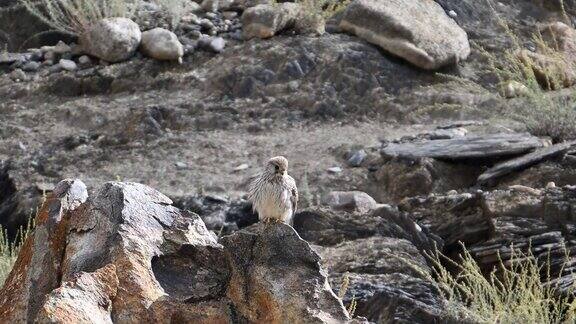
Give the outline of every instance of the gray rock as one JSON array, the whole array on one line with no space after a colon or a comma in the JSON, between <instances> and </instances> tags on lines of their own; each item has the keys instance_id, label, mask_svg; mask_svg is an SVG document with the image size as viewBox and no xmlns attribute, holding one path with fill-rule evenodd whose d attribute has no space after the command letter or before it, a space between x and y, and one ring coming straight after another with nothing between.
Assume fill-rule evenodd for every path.
<instances>
[{"instance_id":1,"label":"gray rock","mask_svg":"<svg viewBox=\"0 0 576 324\"><path fill-rule=\"evenodd\" d=\"M407 1L397 0L361 0L352 2L346 9L340 24L341 28L379 46L383 49L406 60L420 68L433 70L448 65L453 65L467 58L470 53L470 48L466 32L447 16L442 7L434 1L422 0Z\"/></svg>"},{"instance_id":2,"label":"gray rock","mask_svg":"<svg viewBox=\"0 0 576 324\"><path fill-rule=\"evenodd\" d=\"M24 71L29 72L37 72L41 65L39 62L33 61L31 61L24 64L21 69Z\"/></svg>"},{"instance_id":3,"label":"gray rock","mask_svg":"<svg viewBox=\"0 0 576 324\"><path fill-rule=\"evenodd\" d=\"M361 166L362 163L368 154L362 149L361 150L357 150L353 152L347 161L348 165L352 167L357 167Z\"/></svg>"},{"instance_id":4,"label":"gray rock","mask_svg":"<svg viewBox=\"0 0 576 324\"><path fill-rule=\"evenodd\" d=\"M211 51L217 53L219 53L223 51L225 46L225 40L221 37L214 37L203 35L198 39L198 47L205 50Z\"/></svg>"},{"instance_id":5,"label":"gray rock","mask_svg":"<svg viewBox=\"0 0 576 324\"><path fill-rule=\"evenodd\" d=\"M23 53L15 53L4 52L0 53L0 64L11 64L19 61L22 62L27 60L27 55Z\"/></svg>"},{"instance_id":6,"label":"gray rock","mask_svg":"<svg viewBox=\"0 0 576 324\"><path fill-rule=\"evenodd\" d=\"M330 173L337 174L342 172L342 168L337 166L333 167L331 167L326 170Z\"/></svg>"},{"instance_id":7,"label":"gray rock","mask_svg":"<svg viewBox=\"0 0 576 324\"><path fill-rule=\"evenodd\" d=\"M225 44L225 40L221 37L215 37L210 41L209 45L209 49L214 52L219 53L223 51L226 43Z\"/></svg>"},{"instance_id":8,"label":"gray rock","mask_svg":"<svg viewBox=\"0 0 576 324\"><path fill-rule=\"evenodd\" d=\"M90 57L86 55L83 55L78 58L78 63L83 67L87 67L91 65L92 65L92 61Z\"/></svg>"},{"instance_id":9,"label":"gray rock","mask_svg":"<svg viewBox=\"0 0 576 324\"><path fill-rule=\"evenodd\" d=\"M87 53L108 62L118 62L126 60L133 56L139 46L141 39L141 33L138 25L128 18L107 18L101 20L90 26L80 39L82 45Z\"/></svg>"},{"instance_id":10,"label":"gray rock","mask_svg":"<svg viewBox=\"0 0 576 324\"><path fill-rule=\"evenodd\" d=\"M156 28L142 33L142 39L140 49L145 55L158 60L170 60L181 61L184 54L184 48L174 33L168 30L161 28Z\"/></svg>"},{"instance_id":11,"label":"gray rock","mask_svg":"<svg viewBox=\"0 0 576 324\"><path fill-rule=\"evenodd\" d=\"M338 191L332 191L323 197L322 200L323 204L327 205L331 208L335 210L341 210L349 212L353 212L365 214L372 210L378 208L378 203L371 197L367 193L359 191L352 191L348 192Z\"/></svg>"},{"instance_id":12,"label":"gray rock","mask_svg":"<svg viewBox=\"0 0 576 324\"><path fill-rule=\"evenodd\" d=\"M389 158L405 158L410 159L430 157L431 158L451 160L490 158L499 158L509 156L513 156L529 152L537 148L543 147L544 143L539 138L529 134L515 133L502 133L480 136L472 136L458 137L451 139L446 139L401 143L388 143L381 151L382 156Z\"/></svg>"},{"instance_id":13,"label":"gray rock","mask_svg":"<svg viewBox=\"0 0 576 324\"><path fill-rule=\"evenodd\" d=\"M28 78L28 77L25 72L21 69L15 69L9 75L11 80L18 82L22 81L26 81Z\"/></svg>"},{"instance_id":14,"label":"gray rock","mask_svg":"<svg viewBox=\"0 0 576 324\"><path fill-rule=\"evenodd\" d=\"M485 184L489 183L497 178L515 171L521 170L542 162L565 154L570 150L576 147L576 141L572 141L554 145L546 148L539 149L531 153L503 162L499 163L487 170L478 177L478 182L481 184Z\"/></svg>"},{"instance_id":15,"label":"gray rock","mask_svg":"<svg viewBox=\"0 0 576 324\"><path fill-rule=\"evenodd\" d=\"M69 53L72 51L71 47L65 43L61 41L59 41L52 49L53 52L60 55L64 54Z\"/></svg>"},{"instance_id":16,"label":"gray rock","mask_svg":"<svg viewBox=\"0 0 576 324\"><path fill-rule=\"evenodd\" d=\"M223 11L222 14L224 18L230 20L236 18L238 15L238 13L234 11Z\"/></svg>"},{"instance_id":17,"label":"gray rock","mask_svg":"<svg viewBox=\"0 0 576 324\"><path fill-rule=\"evenodd\" d=\"M189 167L188 166L185 162L178 161L176 162L175 163L176 169L181 170L183 170Z\"/></svg>"},{"instance_id":18,"label":"gray rock","mask_svg":"<svg viewBox=\"0 0 576 324\"><path fill-rule=\"evenodd\" d=\"M74 71L77 69L77 65L74 61L65 59L61 59L58 64L59 64L62 69L68 71Z\"/></svg>"}]
</instances>

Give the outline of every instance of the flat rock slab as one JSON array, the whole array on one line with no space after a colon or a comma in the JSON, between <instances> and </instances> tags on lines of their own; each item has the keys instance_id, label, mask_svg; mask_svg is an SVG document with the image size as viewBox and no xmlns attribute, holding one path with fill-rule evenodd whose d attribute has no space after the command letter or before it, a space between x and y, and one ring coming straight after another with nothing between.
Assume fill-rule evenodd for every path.
<instances>
[{"instance_id":1,"label":"flat rock slab","mask_svg":"<svg viewBox=\"0 0 576 324\"><path fill-rule=\"evenodd\" d=\"M526 133L501 133L479 136L469 136L446 139L404 143L388 143L381 151L382 156L392 158L406 158L410 159L425 158L432 158L450 160L455 160L497 158L522 154L544 146L544 142L539 138Z\"/></svg>"},{"instance_id":2,"label":"flat rock slab","mask_svg":"<svg viewBox=\"0 0 576 324\"><path fill-rule=\"evenodd\" d=\"M524 169L549 159L551 159L564 154L576 148L576 141L567 142L558 144L537 150L533 152L507 161L497 164L480 175L477 182L481 184L486 184L499 177L503 176L512 172Z\"/></svg>"}]
</instances>

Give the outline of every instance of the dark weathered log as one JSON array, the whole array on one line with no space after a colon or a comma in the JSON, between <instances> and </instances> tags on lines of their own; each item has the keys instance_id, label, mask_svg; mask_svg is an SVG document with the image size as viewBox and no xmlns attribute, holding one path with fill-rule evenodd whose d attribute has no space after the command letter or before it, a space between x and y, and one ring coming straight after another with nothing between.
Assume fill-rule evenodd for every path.
<instances>
[{"instance_id":1,"label":"dark weathered log","mask_svg":"<svg viewBox=\"0 0 576 324\"><path fill-rule=\"evenodd\" d=\"M385 157L392 158L396 157L413 159L426 157L450 160L475 159L486 159L513 156L529 152L545 145L541 139L525 133L502 133L481 136L468 136L449 139L418 142L402 143L390 143L381 150L381 154Z\"/></svg>"},{"instance_id":2,"label":"dark weathered log","mask_svg":"<svg viewBox=\"0 0 576 324\"><path fill-rule=\"evenodd\" d=\"M566 153L576 147L576 141L571 141L536 150L533 152L498 164L481 174L478 179L478 183L482 184L486 184L499 177L503 176L512 172L524 169L544 161L557 157Z\"/></svg>"}]
</instances>

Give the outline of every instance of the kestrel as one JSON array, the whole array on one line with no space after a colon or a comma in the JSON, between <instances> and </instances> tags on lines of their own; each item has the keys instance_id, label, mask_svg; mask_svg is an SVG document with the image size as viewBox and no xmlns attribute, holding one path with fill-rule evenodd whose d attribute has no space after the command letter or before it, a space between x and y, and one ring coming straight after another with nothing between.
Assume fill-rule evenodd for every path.
<instances>
[{"instance_id":1,"label":"kestrel","mask_svg":"<svg viewBox=\"0 0 576 324\"><path fill-rule=\"evenodd\" d=\"M250 185L248 195L249 199L253 205L253 210L257 212L261 221L268 222L280 222L289 223L296 211L298 199L298 192L295 181L291 176L287 174L288 164L288 160L282 156L272 157L265 165L263 172L254 178Z\"/></svg>"}]
</instances>

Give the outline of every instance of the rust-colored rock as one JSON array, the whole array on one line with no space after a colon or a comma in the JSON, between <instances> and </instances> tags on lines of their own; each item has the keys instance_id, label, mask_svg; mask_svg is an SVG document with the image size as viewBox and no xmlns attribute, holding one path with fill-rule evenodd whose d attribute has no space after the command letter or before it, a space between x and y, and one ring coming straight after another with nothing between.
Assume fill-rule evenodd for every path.
<instances>
[{"instance_id":1,"label":"rust-colored rock","mask_svg":"<svg viewBox=\"0 0 576 324\"><path fill-rule=\"evenodd\" d=\"M199 216L174 207L170 199L157 191L141 184L112 182L105 185L89 200L85 186L80 180L67 180L60 183L49 197L37 216L37 226L24 245L14 268L0 294L0 323L38 322L43 323L224 323L238 322L343 323L351 321L341 301L333 293L328 283L326 274L320 265L320 258L290 226L282 224L266 225L258 224L223 238L221 245L214 234L208 231Z\"/></svg>"},{"instance_id":2,"label":"rust-colored rock","mask_svg":"<svg viewBox=\"0 0 576 324\"><path fill-rule=\"evenodd\" d=\"M114 265L110 264L92 273L82 273L76 278L71 281L63 283L61 287L56 289L48 295L46 300L36 319L37 323L73 323L78 322L87 323L91 322L98 323L112 323L111 315L112 301L116 295L118 286L118 278L116 274L116 269Z\"/></svg>"}]
</instances>

